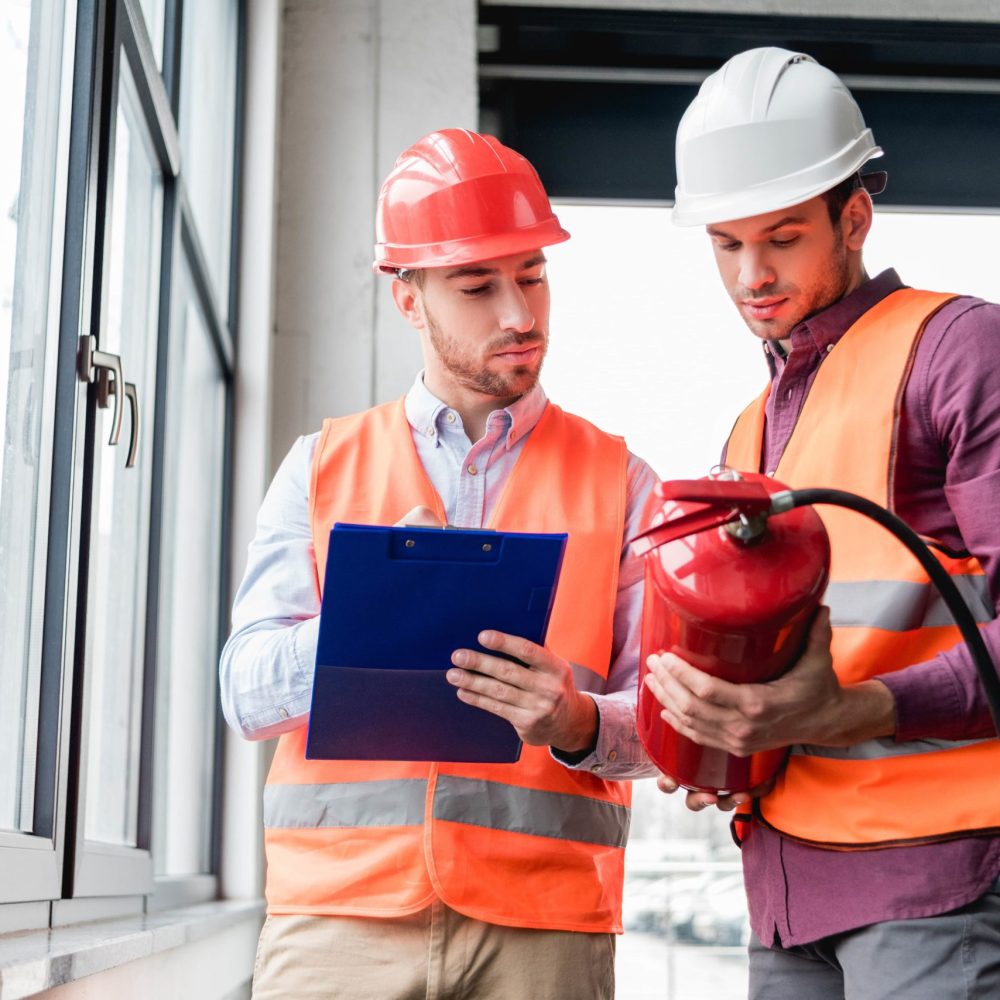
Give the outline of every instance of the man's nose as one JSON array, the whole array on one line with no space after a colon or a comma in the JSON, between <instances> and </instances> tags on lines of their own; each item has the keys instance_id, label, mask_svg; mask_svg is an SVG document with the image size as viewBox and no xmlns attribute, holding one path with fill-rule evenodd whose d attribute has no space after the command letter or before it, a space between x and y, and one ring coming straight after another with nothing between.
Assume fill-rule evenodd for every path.
<instances>
[{"instance_id":1,"label":"man's nose","mask_svg":"<svg viewBox=\"0 0 1000 1000\"><path fill-rule=\"evenodd\" d=\"M740 260L739 283L744 287L751 290L758 290L774 282L776 278L775 272L769 263L765 254L753 248L745 248Z\"/></svg>"},{"instance_id":2,"label":"man's nose","mask_svg":"<svg viewBox=\"0 0 1000 1000\"><path fill-rule=\"evenodd\" d=\"M500 326L502 330L520 333L526 333L532 330L535 324L535 316L527 301L526 297L521 287L515 283L511 283L504 291L500 303Z\"/></svg>"}]
</instances>

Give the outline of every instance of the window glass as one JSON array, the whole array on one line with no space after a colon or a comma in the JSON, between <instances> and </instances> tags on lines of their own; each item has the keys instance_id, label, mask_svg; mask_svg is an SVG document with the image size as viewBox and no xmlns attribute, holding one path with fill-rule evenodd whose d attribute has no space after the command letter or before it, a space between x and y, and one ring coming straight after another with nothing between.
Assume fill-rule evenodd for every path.
<instances>
[{"instance_id":1,"label":"window glass","mask_svg":"<svg viewBox=\"0 0 1000 1000\"><path fill-rule=\"evenodd\" d=\"M574 238L547 250L552 288L551 345L542 380L552 400L627 438L631 450L648 461L663 479L697 477L710 471L739 412L766 384L768 373L758 340L749 333L723 289L704 230L672 227L669 208L559 204L556 213ZM690 814L681 796L665 797L650 780L635 786L632 832L627 852L624 915L626 933L618 945L617 975L619 1000L657 997L661 1000L734 1000L747 996L745 947L748 929L739 855L728 833L728 816L713 810ZM1000 300L1000 278L993 251L1000 222L998 216L878 211L864 253L870 276L892 266L910 286L972 294L995 301Z\"/></svg>"},{"instance_id":2,"label":"window glass","mask_svg":"<svg viewBox=\"0 0 1000 1000\"><path fill-rule=\"evenodd\" d=\"M190 199L198 233L218 303L225 317L228 307L232 198L232 166L234 151L235 99L238 17L238 0L214 0L210 3L184 3L179 121L184 183Z\"/></svg>"},{"instance_id":3,"label":"window glass","mask_svg":"<svg viewBox=\"0 0 1000 1000\"><path fill-rule=\"evenodd\" d=\"M154 379L162 217L162 179L127 61L123 56L116 123L106 311L101 350L120 355L126 383L134 383L144 424L135 468L125 468L132 419L127 404L120 445L108 448L112 408L100 409L95 450L88 595L87 666L89 689L85 833L88 840L125 845L136 844L141 702L144 658L151 463L151 417L154 410Z\"/></svg>"},{"instance_id":4,"label":"window glass","mask_svg":"<svg viewBox=\"0 0 1000 1000\"><path fill-rule=\"evenodd\" d=\"M3 654L0 658L0 830L31 832L37 749L42 620L53 419L53 358L58 336L58 296L62 257L61 228L64 210L68 90L71 82L71 33L65 31L76 5L8 0L0 4L0 185L0 633L3 637Z\"/></svg>"},{"instance_id":5,"label":"window glass","mask_svg":"<svg viewBox=\"0 0 1000 1000\"><path fill-rule=\"evenodd\" d=\"M165 445L164 504L161 553L156 706L156 737L153 854L156 875L183 875L209 872L217 694L216 667L219 650L220 588L226 385L186 267L181 267L174 300L168 392L171 405Z\"/></svg>"},{"instance_id":6,"label":"window glass","mask_svg":"<svg viewBox=\"0 0 1000 1000\"><path fill-rule=\"evenodd\" d=\"M164 33L165 12L166 0L139 0L144 20L156 59L157 66L162 70L162 60Z\"/></svg>"}]
</instances>

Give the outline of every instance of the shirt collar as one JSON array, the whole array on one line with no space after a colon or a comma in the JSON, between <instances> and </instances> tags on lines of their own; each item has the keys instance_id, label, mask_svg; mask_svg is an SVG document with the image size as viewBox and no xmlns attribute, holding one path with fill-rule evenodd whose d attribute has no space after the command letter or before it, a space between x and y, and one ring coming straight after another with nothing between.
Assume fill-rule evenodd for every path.
<instances>
[{"instance_id":1,"label":"shirt collar","mask_svg":"<svg viewBox=\"0 0 1000 1000\"><path fill-rule=\"evenodd\" d=\"M905 286L894 269L887 269L861 285L849 294L826 308L798 324L792 330L790 336L792 350L803 349L824 354L868 311L890 294ZM765 341L764 346L766 357L773 376L784 366L784 358Z\"/></svg>"},{"instance_id":2,"label":"shirt collar","mask_svg":"<svg viewBox=\"0 0 1000 1000\"><path fill-rule=\"evenodd\" d=\"M536 426L548 403L547 397L540 384L536 383L534 387L507 407L499 409L490 414L487 426L491 429L498 418L506 424L505 446L510 449ZM404 400L404 409L409 423L414 430L425 435L432 430L436 432L444 428L442 423L451 409L424 385L422 370L416 377Z\"/></svg>"}]
</instances>

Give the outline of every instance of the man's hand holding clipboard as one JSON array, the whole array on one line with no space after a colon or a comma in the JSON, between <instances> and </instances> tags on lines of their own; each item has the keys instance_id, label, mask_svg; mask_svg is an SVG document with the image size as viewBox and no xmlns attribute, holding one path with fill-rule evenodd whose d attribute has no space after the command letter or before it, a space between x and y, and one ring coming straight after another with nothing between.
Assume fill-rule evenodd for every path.
<instances>
[{"instance_id":1,"label":"man's hand holding clipboard","mask_svg":"<svg viewBox=\"0 0 1000 1000\"><path fill-rule=\"evenodd\" d=\"M569 662L527 639L487 629L478 636L480 644L488 649L504 653L506 657L493 656L468 649L458 649L451 656L453 667L447 671L447 681L457 688L457 697L464 702L508 720L525 744L554 747L567 753L583 751L592 747L597 725L597 710L595 701L577 690ZM418 505L397 522L398 527L444 527L430 508Z\"/></svg>"}]
</instances>

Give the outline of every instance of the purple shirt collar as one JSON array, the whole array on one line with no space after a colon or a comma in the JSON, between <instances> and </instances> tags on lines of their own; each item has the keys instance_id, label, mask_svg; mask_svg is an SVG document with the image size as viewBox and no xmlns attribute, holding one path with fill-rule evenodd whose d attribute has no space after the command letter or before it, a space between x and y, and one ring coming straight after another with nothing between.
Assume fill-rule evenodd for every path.
<instances>
[{"instance_id":1,"label":"purple shirt collar","mask_svg":"<svg viewBox=\"0 0 1000 1000\"><path fill-rule=\"evenodd\" d=\"M865 282L852 292L828 307L796 325L790 335L792 351L803 349L824 354L869 310L886 297L904 286L896 271L890 268ZM764 341L764 349L772 377L776 377L783 367L785 359L773 349L769 341Z\"/></svg>"}]
</instances>

